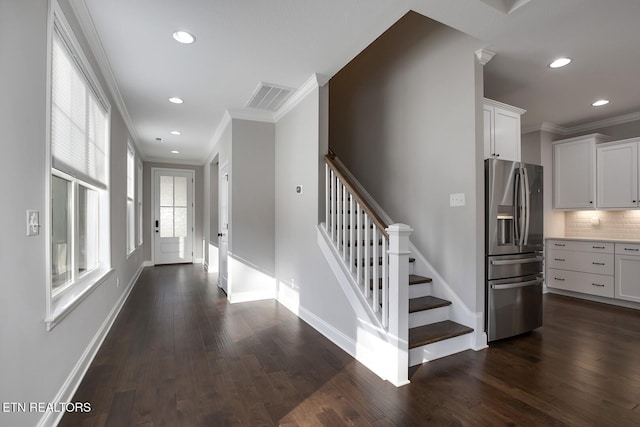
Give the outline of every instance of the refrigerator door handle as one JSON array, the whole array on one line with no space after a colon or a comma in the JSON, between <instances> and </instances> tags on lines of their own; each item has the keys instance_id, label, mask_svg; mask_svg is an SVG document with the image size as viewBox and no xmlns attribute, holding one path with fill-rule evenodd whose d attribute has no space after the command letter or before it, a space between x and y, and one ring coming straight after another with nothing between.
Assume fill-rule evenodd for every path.
<instances>
[{"instance_id":1,"label":"refrigerator door handle","mask_svg":"<svg viewBox=\"0 0 640 427\"><path fill-rule=\"evenodd\" d=\"M491 265L497 265L495 266L505 265L524 264L528 263L541 262L543 261L543 258L539 256L532 258L517 259L505 260L492 260L490 261Z\"/></svg>"},{"instance_id":2,"label":"refrigerator door handle","mask_svg":"<svg viewBox=\"0 0 640 427\"><path fill-rule=\"evenodd\" d=\"M520 204L520 182L521 178L520 174L520 170L519 168L515 176L514 185L514 241L515 245L521 245L520 239L521 237L520 219L521 213L519 208Z\"/></svg>"},{"instance_id":3,"label":"refrigerator door handle","mask_svg":"<svg viewBox=\"0 0 640 427\"><path fill-rule=\"evenodd\" d=\"M544 280L540 278L534 280L523 282L503 284L499 284L491 285L491 289L498 290L512 289L524 287L534 285L541 284Z\"/></svg>"},{"instance_id":4,"label":"refrigerator door handle","mask_svg":"<svg viewBox=\"0 0 640 427\"><path fill-rule=\"evenodd\" d=\"M524 175L524 189L525 211L525 224L523 236L524 241L524 245L528 244L529 233L530 219L531 214L530 203L530 185L529 180L528 173L526 168L522 168Z\"/></svg>"}]
</instances>

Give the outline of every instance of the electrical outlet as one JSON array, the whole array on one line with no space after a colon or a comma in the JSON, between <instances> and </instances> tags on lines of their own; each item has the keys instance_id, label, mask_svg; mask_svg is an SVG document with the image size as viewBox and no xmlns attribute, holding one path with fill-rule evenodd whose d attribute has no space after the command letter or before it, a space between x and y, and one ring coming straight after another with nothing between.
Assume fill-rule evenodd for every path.
<instances>
[{"instance_id":1,"label":"electrical outlet","mask_svg":"<svg viewBox=\"0 0 640 427\"><path fill-rule=\"evenodd\" d=\"M450 207L456 207L465 206L465 193L458 193L454 194L450 194Z\"/></svg>"}]
</instances>

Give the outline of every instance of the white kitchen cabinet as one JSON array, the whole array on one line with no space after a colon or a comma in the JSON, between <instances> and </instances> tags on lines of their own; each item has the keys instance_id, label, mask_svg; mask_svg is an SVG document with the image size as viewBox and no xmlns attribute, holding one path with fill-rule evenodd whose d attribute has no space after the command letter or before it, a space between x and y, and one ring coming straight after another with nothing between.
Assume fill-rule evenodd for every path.
<instances>
[{"instance_id":1,"label":"white kitchen cabinet","mask_svg":"<svg viewBox=\"0 0 640 427\"><path fill-rule=\"evenodd\" d=\"M614 297L614 244L609 242L557 240L548 240L545 255L546 272L545 281L548 287L582 293L612 298Z\"/></svg>"},{"instance_id":2,"label":"white kitchen cabinet","mask_svg":"<svg viewBox=\"0 0 640 427\"><path fill-rule=\"evenodd\" d=\"M615 277L615 298L629 301L640 302L640 244L631 244L615 243L615 262L616 266Z\"/></svg>"},{"instance_id":3,"label":"white kitchen cabinet","mask_svg":"<svg viewBox=\"0 0 640 427\"><path fill-rule=\"evenodd\" d=\"M635 138L600 145L597 149L597 208L635 208L639 206L638 187L638 148L640 144L640 138Z\"/></svg>"},{"instance_id":4,"label":"white kitchen cabinet","mask_svg":"<svg viewBox=\"0 0 640 427\"><path fill-rule=\"evenodd\" d=\"M484 157L515 161L520 161L521 157L521 116L525 110L485 98L483 110L484 126Z\"/></svg>"},{"instance_id":5,"label":"white kitchen cabinet","mask_svg":"<svg viewBox=\"0 0 640 427\"><path fill-rule=\"evenodd\" d=\"M596 205L596 144L610 140L604 135L597 133L553 142L553 209L595 209Z\"/></svg>"}]
</instances>

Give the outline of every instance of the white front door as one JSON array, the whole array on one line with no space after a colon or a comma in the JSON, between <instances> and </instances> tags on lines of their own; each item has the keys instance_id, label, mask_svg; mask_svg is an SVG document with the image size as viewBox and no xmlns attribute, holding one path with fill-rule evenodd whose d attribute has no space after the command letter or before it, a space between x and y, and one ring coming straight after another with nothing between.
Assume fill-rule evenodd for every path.
<instances>
[{"instance_id":1,"label":"white front door","mask_svg":"<svg viewBox=\"0 0 640 427\"><path fill-rule=\"evenodd\" d=\"M154 232L154 264L189 263L193 262L193 226L194 198L193 194L194 182L194 172L185 170L159 169L153 169L153 198L154 216L153 220Z\"/></svg>"},{"instance_id":2,"label":"white front door","mask_svg":"<svg viewBox=\"0 0 640 427\"><path fill-rule=\"evenodd\" d=\"M219 268L218 285L224 292L228 294L228 234L229 230L228 219L228 200L229 182L228 165L226 164L220 168L219 187L218 197L219 221L218 234L219 242Z\"/></svg>"}]
</instances>

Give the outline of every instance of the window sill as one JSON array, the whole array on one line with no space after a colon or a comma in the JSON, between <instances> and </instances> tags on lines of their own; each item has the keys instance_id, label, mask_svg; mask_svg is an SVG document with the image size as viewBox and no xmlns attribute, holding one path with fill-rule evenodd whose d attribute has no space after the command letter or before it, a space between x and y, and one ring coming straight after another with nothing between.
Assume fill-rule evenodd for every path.
<instances>
[{"instance_id":1,"label":"window sill","mask_svg":"<svg viewBox=\"0 0 640 427\"><path fill-rule=\"evenodd\" d=\"M52 299L49 314L45 321L47 331L50 331L61 321L90 294L94 290L101 284L106 281L114 270L110 268L99 270L83 278L66 290Z\"/></svg>"}]
</instances>

